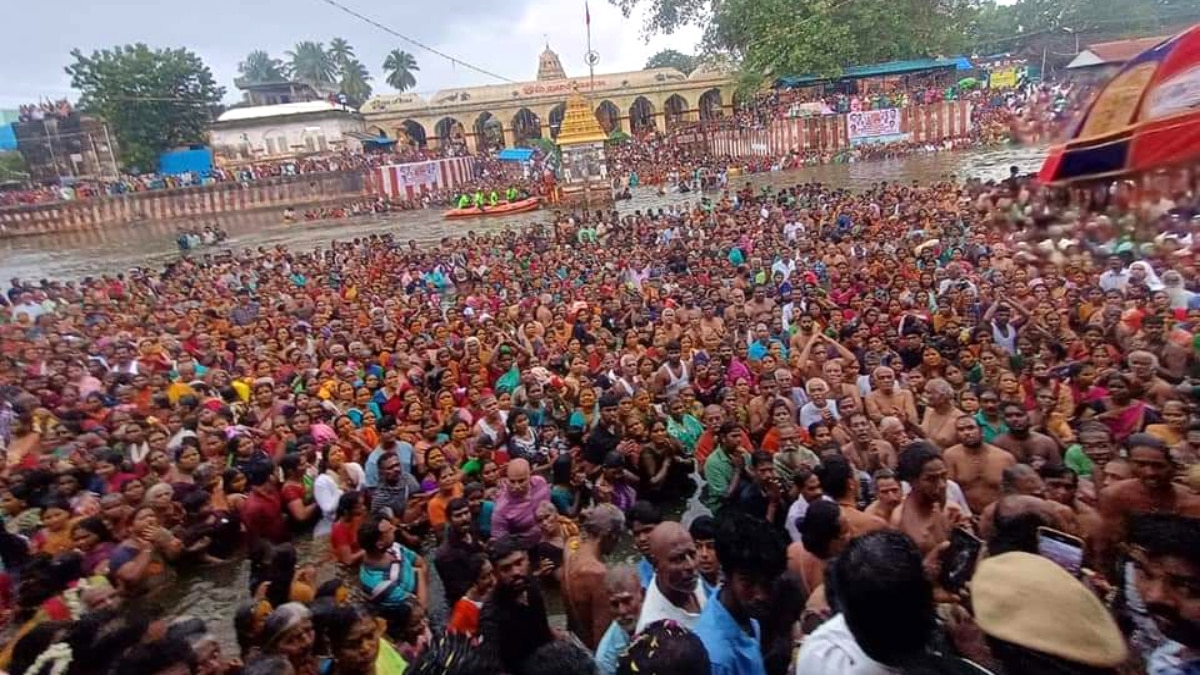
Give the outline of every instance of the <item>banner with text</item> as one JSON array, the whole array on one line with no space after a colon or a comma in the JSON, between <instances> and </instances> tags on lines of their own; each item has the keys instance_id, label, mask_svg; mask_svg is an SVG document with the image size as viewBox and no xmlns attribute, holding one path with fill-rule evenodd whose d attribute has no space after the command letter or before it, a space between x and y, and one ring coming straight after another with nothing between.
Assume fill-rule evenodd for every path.
<instances>
[{"instance_id":1,"label":"banner with text","mask_svg":"<svg viewBox=\"0 0 1200 675\"><path fill-rule=\"evenodd\" d=\"M901 113L898 108L853 112L846 114L847 137L851 145L856 145L866 143L881 143L902 140L905 136L901 131Z\"/></svg>"}]
</instances>

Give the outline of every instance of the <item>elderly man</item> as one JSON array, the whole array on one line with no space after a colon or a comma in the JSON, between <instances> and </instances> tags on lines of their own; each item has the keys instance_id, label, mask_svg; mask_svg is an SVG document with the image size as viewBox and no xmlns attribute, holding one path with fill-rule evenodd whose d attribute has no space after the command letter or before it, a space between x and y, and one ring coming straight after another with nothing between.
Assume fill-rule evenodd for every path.
<instances>
[{"instance_id":1,"label":"elderly man","mask_svg":"<svg viewBox=\"0 0 1200 675\"><path fill-rule=\"evenodd\" d=\"M649 624L662 620L672 620L690 630L694 627L707 600L698 570L698 551L690 534L679 522L667 521L657 526L650 536L650 551L655 567L655 575L647 590L645 600L637 624L637 631L641 631Z\"/></svg>"},{"instance_id":2,"label":"elderly man","mask_svg":"<svg viewBox=\"0 0 1200 675\"><path fill-rule=\"evenodd\" d=\"M602 559L613 551L620 540L624 525L624 516L620 510L610 504L601 504L585 513L579 547L565 562L563 578L563 591L572 627L585 645L594 651L613 619L605 587L607 568Z\"/></svg>"},{"instance_id":3,"label":"elderly man","mask_svg":"<svg viewBox=\"0 0 1200 675\"><path fill-rule=\"evenodd\" d=\"M500 539L510 535L517 537L528 550L537 545L542 537L537 522L536 513L539 505L550 501L550 488L544 477L531 475L530 463L523 459L515 459L509 462L506 472L506 480L496 501L492 519L492 539Z\"/></svg>"},{"instance_id":4,"label":"elderly man","mask_svg":"<svg viewBox=\"0 0 1200 675\"><path fill-rule=\"evenodd\" d=\"M601 675L616 675L619 656L625 650L634 634L643 601L644 594L635 569L628 565L621 565L608 570L604 580L604 589L612 620L600 641L595 653L595 660Z\"/></svg>"}]
</instances>

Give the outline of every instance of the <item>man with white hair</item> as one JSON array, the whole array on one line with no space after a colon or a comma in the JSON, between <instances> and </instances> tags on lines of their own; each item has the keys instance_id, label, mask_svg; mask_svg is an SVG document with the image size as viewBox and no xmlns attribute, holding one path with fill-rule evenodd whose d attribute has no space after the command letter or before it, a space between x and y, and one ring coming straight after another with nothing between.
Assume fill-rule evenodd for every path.
<instances>
[{"instance_id":1,"label":"man with white hair","mask_svg":"<svg viewBox=\"0 0 1200 675\"><path fill-rule=\"evenodd\" d=\"M585 513L582 525L582 539L577 550L568 557L564 566L563 577L563 592L573 630L589 649L595 650L613 618L604 581L608 570L602 559L614 550L621 538L625 523L624 514L612 504L601 504Z\"/></svg>"}]
</instances>

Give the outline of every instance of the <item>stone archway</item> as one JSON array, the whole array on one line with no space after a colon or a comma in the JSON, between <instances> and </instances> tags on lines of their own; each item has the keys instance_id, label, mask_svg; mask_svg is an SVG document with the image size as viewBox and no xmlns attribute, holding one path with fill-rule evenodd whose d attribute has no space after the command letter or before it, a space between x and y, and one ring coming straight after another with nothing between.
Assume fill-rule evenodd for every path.
<instances>
[{"instance_id":1,"label":"stone archway","mask_svg":"<svg viewBox=\"0 0 1200 675\"><path fill-rule=\"evenodd\" d=\"M698 106L700 120L705 121L718 119L723 116L723 106L721 90L713 88L701 95Z\"/></svg>"},{"instance_id":2,"label":"stone archway","mask_svg":"<svg viewBox=\"0 0 1200 675\"><path fill-rule=\"evenodd\" d=\"M686 118L689 107L687 101L680 94L674 94L667 99L664 104L664 122L666 130L670 131L677 126L686 122Z\"/></svg>"},{"instance_id":3,"label":"stone archway","mask_svg":"<svg viewBox=\"0 0 1200 675\"><path fill-rule=\"evenodd\" d=\"M505 142L502 122L489 111L483 111L477 118L473 127L476 140L476 146L478 150L491 149L500 149L505 147Z\"/></svg>"},{"instance_id":4,"label":"stone archway","mask_svg":"<svg viewBox=\"0 0 1200 675\"><path fill-rule=\"evenodd\" d=\"M608 100L603 100L597 107L595 113L598 120L605 133L610 134L621 128L620 121L621 115L620 111L615 104Z\"/></svg>"},{"instance_id":5,"label":"stone archway","mask_svg":"<svg viewBox=\"0 0 1200 675\"><path fill-rule=\"evenodd\" d=\"M426 129L423 125L413 120L404 120L396 130L396 138L400 140L403 144L419 148L425 148L428 141Z\"/></svg>"},{"instance_id":6,"label":"stone archway","mask_svg":"<svg viewBox=\"0 0 1200 675\"><path fill-rule=\"evenodd\" d=\"M447 116L439 120L435 126L435 135L444 148L449 143L465 142L465 133L462 124L455 118Z\"/></svg>"},{"instance_id":7,"label":"stone archway","mask_svg":"<svg viewBox=\"0 0 1200 675\"><path fill-rule=\"evenodd\" d=\"M631 105L629 111L630 127L632 132L635 136L653 131L657 129L654 105L645 96L639 96Z\"/></svg>"},{"instance_id":8,"label":"stone archway","mask_svg":"<svg viewBox=\"0 0 1200 675\"><path fill-rule=\"evenodd\" d=\"M551 139L556 140L560 132L565 115L566 107L566 103L559 103L550 110L547 117Z\"/></svg>"},{"instance_id":9,"label":"stone archway","mask_svg":"<svg viewBox=\"0 0 1200 675\"><path fill-rule=\"evenodd\" d=\"M514 138L514 146L518 146L533 139L542 138L542 132L541 121L539 117L527 108L522 108L515 113L512 120L511 127Z\"/></svg>"}]
</instances>

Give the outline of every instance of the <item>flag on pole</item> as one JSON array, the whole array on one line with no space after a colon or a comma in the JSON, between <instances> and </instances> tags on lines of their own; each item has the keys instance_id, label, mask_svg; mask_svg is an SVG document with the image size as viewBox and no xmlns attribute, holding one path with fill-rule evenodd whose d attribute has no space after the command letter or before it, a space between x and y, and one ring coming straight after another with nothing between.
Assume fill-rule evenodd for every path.
<instances>
[{"instance_id":1,"label":"flag on pole","mask_svg":"<svg viewBox=\"0 0 1200 675\"><path fill-rule=\"evenodd\" d=\"M585 15L586 25L590 27L590 8L587 0L585 0Z\"/></svg>"}]
</instances>

